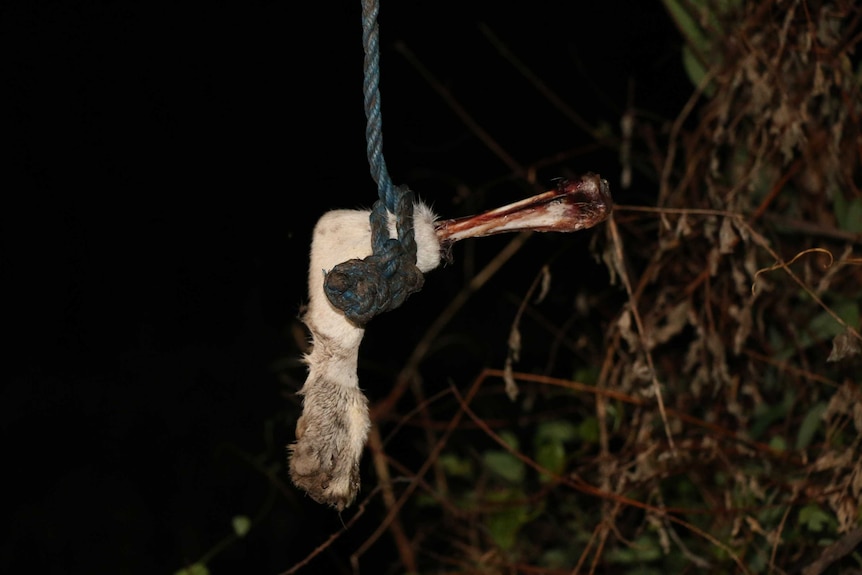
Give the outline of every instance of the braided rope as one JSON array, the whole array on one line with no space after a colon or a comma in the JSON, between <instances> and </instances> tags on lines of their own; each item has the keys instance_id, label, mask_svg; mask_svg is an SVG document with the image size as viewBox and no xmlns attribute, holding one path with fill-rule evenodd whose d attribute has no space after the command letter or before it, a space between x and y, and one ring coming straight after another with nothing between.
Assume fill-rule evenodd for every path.
<instances>
[{"instance_id":1,"label":"braided rope","mask_svg":"<svg viewBox=\"0 0 862 575\"><path fill-rule=\"evenodd\" d=\"M372 176L378 186L378 201L374 204L370 217L372 236L372 255L362 260L355 259L339 264L326 274L324 288L329 301L355 323L362 326L377 314L399 307L409 295L421 289L424 279L416 264L416 246L413 222L414 199L412 191L405 186L394 186L388 173L382 151L382 119L379 86L379 28L377 22L379 7L378 0L363 0L362 21L363 26L364 66L364 102L367 120L366 129L367 154ZM397 238L389 238L388 218L390 213L396 217Z\"/></svg>"}]
</instances>

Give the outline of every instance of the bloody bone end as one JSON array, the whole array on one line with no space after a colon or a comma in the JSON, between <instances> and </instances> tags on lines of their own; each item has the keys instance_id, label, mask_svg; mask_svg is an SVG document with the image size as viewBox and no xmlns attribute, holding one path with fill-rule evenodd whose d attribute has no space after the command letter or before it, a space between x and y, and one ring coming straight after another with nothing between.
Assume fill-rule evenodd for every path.
<instances>
[{"instance_id":1,"label":"bloody bone end","mask_svg":"<svg viewBox=\"0 0 862 575\"><path fill-rule=\"evenodd\" d=\"M507 232L533 231L544 232L572 232L590 228L607 219L611 214L613 202L607 181L596 174L588 173L576 179L559 179L555 189L517 202L476 215L456 219L442 220L435 223L436 234L443 247L467 238L480 237Z\"/></svg>"}]
</instances>

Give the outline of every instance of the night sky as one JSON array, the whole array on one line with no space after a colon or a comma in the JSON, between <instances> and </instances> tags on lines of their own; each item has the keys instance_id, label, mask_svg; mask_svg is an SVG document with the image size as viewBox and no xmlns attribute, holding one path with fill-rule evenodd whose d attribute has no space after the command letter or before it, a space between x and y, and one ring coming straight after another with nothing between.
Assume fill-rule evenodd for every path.
<instances>
[{"instance_id":1,"label":"night sky","mask_svg":"<svg viewBox=\"0 0 862 575\"><path fill-rule=\"evenodd\" d=\"M313 224L327 209L369 207L378 195L366 159L360 2L178 2L4 2L0 8L0 111L3 145L2 276L6 340L0 406L6 481L0 572L169 574L199 557L230 531L231 516L255 513L266 497L267 481L239 452L276 460L292 438L304 368L298 363L303 337L297 318L306 296L307 257ZM589 122L615 132L630 95L645 114L671 119L691 92L679 61L680 38L658 1L496 3L467 1L382 3L379 17L384 156L395 184L408 184L443 217L464 216L535 193L469 131L395 44L399 41L522 166L593 143L499 55L479 29L484 23L558 96ZM499 367L515 306L505 295L522 296L548 254L588 243L591 231L576 237L535 236L450 328L466 338L484 338L487 350L444 354L434 366L463 386L485 365ZM383 383L368 395L378 397L424 330L476 268L487 262L508 240L498 236L455 248L453 264L428 275L424 290L370 326L362 357ZM256 536L234 546L210 564L214 573L275 573L287 569L340 527L341 518L296 493L279 498ZM553 178L592 170L608 178L618 203L650 202L652 184L636 180L632 190L619 190L617 152L597 145L536 172L538 186L551 187ZM607 278L573 266L558 269L564 281L606 283ZM386 536L367 560L389 565L394 559ZM365 539L362 525L338 543L350 552Z\"/></svg>"}]
</instances>

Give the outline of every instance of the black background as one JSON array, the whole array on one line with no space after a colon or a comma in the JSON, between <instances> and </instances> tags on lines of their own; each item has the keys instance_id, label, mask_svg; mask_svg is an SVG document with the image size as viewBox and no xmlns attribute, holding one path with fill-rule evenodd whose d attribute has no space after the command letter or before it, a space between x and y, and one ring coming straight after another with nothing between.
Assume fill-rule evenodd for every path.
<instances>
[{"instance_id":1,"label":"black background","mask_svg":"<svg viewBox=\"0 0 862 575\"><path fill-rule=\"evenodd\" d=\"M0 417L4 442L4 531L0 545L0 571L12 573L171 573L199 557L229 532L232 515L253 515L265 497L266 479L236 453L277 455L291 439L299 405L293 393L303 378L297 317L306 295L307 256L313 223L327 209L371 206L378 193L366 163L360 1L327 2L12 2L0 6L3 142L2 277L6 339ZM616 130L632 84L638 108L671 119L691 92L679 62L680 39L659 1L501 2L383 2L379 19L384 155L394 182L409 184L445 218L476 212L533 193L469 131L393 44L400 40L509 154L524 165L594 141L556 110L491 47L478 28L484 22L543 81L588 122ZM453 349L438 356L434 367L463 385L484 365L499 367L515 306L500 294L524 294L546 255L589 240L587 231L578 237L536 236L464 311L455 329L488 346L473 355ZM400 309L374 321L364 343L363 358L383 383L368 394L379 397L421 334L470 274L469 266L481 266L508 240L501 236L454 249L455 263L428 275L425 288ZM295 493L281 498L254 536L234 546L210 563L214 573L274 573L289 568L340 527L342 518ZM600 147L538 171L539 187L570 173L597 171L610 180L617 202L648 202L653 191L648 181L619 191L617 153ZM379 514L342 537L309 571L334 572L367 536ZM364 573L395 561L386 536L363 560ZM608 281L576 266L559 266L557 274L574 282Z\"/></svg>"}]
</instances>

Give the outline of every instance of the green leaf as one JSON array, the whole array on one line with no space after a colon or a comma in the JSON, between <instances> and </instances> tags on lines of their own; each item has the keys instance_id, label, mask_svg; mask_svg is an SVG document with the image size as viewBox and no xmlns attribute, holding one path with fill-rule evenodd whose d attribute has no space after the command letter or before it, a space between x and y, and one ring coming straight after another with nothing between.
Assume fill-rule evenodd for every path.
<instances>
[{"instance_id":1,"label":"green leaf","mask_svg":"<svg viewBox=\"0 0 862 575\"><path fill-rule=\"evenodd\" d=\"M812 407L808 412L803 420L798 432L796 444L796 449L801 450L807 448L811 443L814 436L822 424L822 416L827 406L826 402L820 402Z\"/></svg>"},{"instance_id":2,"label":"green leaf","mask_svg":"<svg viewBox=\"0 0 862 575\"><path fill-rule=\"evenodd\" d=\"M566 455L565 448L562 442L558 441L548 441L540 445L536 453L536 462L556 475L560 475L565 470ZM540 477L541 481L546 482L552 479L552 476L546 473L542 473Z\"/></svg>"},{"instance_id":3,"label":"green leaf","mask_svg":"<svg viewBox=\"0 0 862 575\"><path fill-rule=\"evenodd\" d=\"M440 502L438 498L435 497L424 492L414 494L413 499L414 504L419 508L436 508L440 506Z\"/></svg>"},{"instance_id":4,"label":"green leaf","mask_svg":"<svg viewBox=\"0 0 862 575\"><path fill-rule=\"evenodd\" d=\"M682 51L682 57L684 69L691 82L695 87L699 86L704 79L708 71L701 61L697 57L689 45L684 45ZM710 82L704 89L704 93L708 96L712 96L715 90L714 85Z\"/></svg>"},{"instance_id":5,"label":"green leaf","mask_svg":"<svg viewBox=\"0 0 862 575\"><path fill-rule=\"evenodd\" d=\"M522 527L533 520L544 512L544 507L540 506L532 511L526 501L525 493L517 489L507 489L507 490L489 493L486 502L500 504L500 508L486 517L486 526L491 537L502 550L511 550L517 542L518 535Z\"/></svg>"},{"instance_id":6,"label":"green leaf","mask_svg":"<svg viewBox=\"0 0 862 575\"><path fill-rule=\"evenodd\" d=\"M641 566L647 562L656 560L662 557L662 553L661 548L655 538L645 533L630 545L617 547L609 551L605 556L606 560L611 563L626 564L633 564Z\"/></svg>"},{"instance_id":7,"label":"green leaf","mask_svg":"<svg viewBox=\"0 0 862 575\"><path fill-rule=\"evenodd\" d=\"M823 511L817 504L812 503L800 509L799 518L799 524L814 532L819 532L834 522L831 516Z\"/></svg>"},{"instance_id":8,"label":"green leaf","mask_svg":"<svg viewBox=\"0 0 862 575\"><path fill-rule=\"evenodd\" d=\"M500 437L504 442L508 446L515 451L519 451L520 449L519 442L517 437L512 431L505 430L500 433Z\"/></svg>"},{"instance_id":9,"label":"green leaf","mask_svg":"<svg viewBox=\"0 0 862 575\"><path fill-rule=\"evenodd\" d=\"M862 198L856 197L851 201L847 211L843 228L852 233L862 233Z\"/></svg>"},{"instance_id":10,"label":"green leaf","mask_svg":"<svg viewBox=\"0 0 862 575\"><path fill-rule=\"evenodd\" d=\"M578 437L585 442L590 443L598 442L599 436L599 428L598 419L593 416L583 419L578 427Z\"/></svg>"},{"instance_id":11,"label":"green leaf","mask_svg":"<svg viewBox=\"0 0 862 575\"><path fill-rule=\"evenodd\" d=\"M715 47L727 33L723 29L721 16L726 16L740 7L740 0L662 0L664 5L685 41L682 51L683 66L692 84L696 86L700 85L710 67L722 63L722 50ZM706 96L712 96L715 91L715 85L711 83L704 87Z\"/></svg>"},{"instance_id":12,"label":"green leaf","mask_svg":"<svg viewBox=\"0 0 862 575\"><path fill-rule=\"evenodd\" d=\"M438 460L442 468L446 474L451 477L459 477L468 479L473 476L473 466L471 460L451 453L445 453L440 456Z\"/></svg>"},{"instance_id":13,"label":"green leaf","mask_svg":"<svg viewBox=\"0 0 862 575\"><path fill-rule=\"evenodd\" d=\"M783 452L787 450L787 443L785 439L781 436L776 435L769 439L769 447L777 451Z\"/></svg>"},{"instance_id":14,"label":"green leaf","mask_svg":"<svg viewBox=\"0 0 862 575\"><path fill-rule=\"evenodd\" d=\"M815 342L830 340L844 331L845 328L834 318L828 312L823 311L812 319L809 324L807 332L800 343L805 347ZM831 308L834 313L850 326L854 326L859 325L860 314L859 305L856 301L845 300L834 303Z\"/></svg>"},{"instance_id":15,"label":"green leaf","mask_svg":"<svg viewBox=\"0 0 862 575\"><path fill-rule=\"evenodd\" d=\"M252 525L251 519L249 517L242 515L232 517L232 526L236 535L241 538L245 536L250 530Z\"/></svg>"},{"instance_id":16,"label":"green leaf","mask_svg":"<svg viewBox=\"0 0 862 575\"><path fill-rule=\"evenodd\" d=\"M839 190L834 193L834 211L839 228L850 233L862 233L862 198L857 197L848 202Z\"/></svg>"},{"instance_id":17,"label":"green leaf","mask_svg":"<svg viewBox=\"0 0 862 575\"><path fill-rule=\"evenodd\" d=\"M750 430L751 437L758 440L774 422L785 419L790 412L794 404L796 395L792 389L786 390L780 403L772 405L765 403L761 403L754 411L754 418Z\"/></svg>"},{"instance_id":18,"label":"green leaf","mask_svg":"<svg viewBox=\"0 0 862 575\"><path fill-rule=\"evenodd\" d=\"M591 365L589 366L580 367L573 373L573 378L575 381L583 383L587 385L592 385L596 383L601 372L600 368L596 366Z\"/></svg>"},{"instance_id":19,"label":"green leaf","mask_svg":"<svg viewBox=\"0 0 862 575\"><path fill-rule=\"evenodd\" d=\"M709 42L702 28L685 7L682 2L675 0L663 0L663 4L670 14L673 20L684 37L687 45L692 47L697 51L705 55L709 50Z\"/></svg>"},{"instance_id":20,"label":"green leaf","mask_svg":"<svg viewBox=\"0 0 862 575\"><path fill-rule=\"evenodd\" d=\"M487 521L487 528L492 538L499 547L504 550L509 550L513 548L517 540L517 536L521 528L525 522L522 512L518 507L504 512L492 514Z\"/></svg>"},{"instance_id":21,"label":"green leaf","mask_svg":"<svg viewBox=\"0 0 862 575\"><path fill-rule=\"evenodd\" d=\"M763 526L772 525L776 525L780 523L782 518L787 510L786 506L780 505L769 505L774 501L768 498L767 505L757 512L755 516L758 522Z\"/></svg>"},{"instance_id":22,"label":"green leaf","mask_svg":"<svg viewBox=\"0 0 862 575\"><path fill-rule=\"evenodd\" d=\"M174 575L209 575L209 571L206 565L201 563L197 563L180 570L176 571Z\"/></svg>"},{"instance_id":23,"label":"green leaf","mask_svg":"<svg viewBox=\"0 0 862 575\"><path fill-rule=\"evenodd\" d=\"M494 450L483 452L483 462L488 469L500 477L508 481L515 483L522 483L525 473L525 465L523 462L508 451Z\"/></svg>"},{"instance_id":24,"label":"green leaf","mask_svg":"<svg viewBox=\"0 0 862 575\"><path fill-rule=\"evenodd\" d=\"M570 554L562 549L557 548L544 551L540 557L539 564L543 567L551 569L561 570L567 567L571 561Z\"/></svg>"},{"instance_id":25,"label":"green leaf","mask_svg":"<svg viewBox=\"0 0 862 575\"><path fill-rule=\"evenodd\" d=\"M577 428L570 420L552 420L543 422L537 428L535 439L537 445L548 441L557 442L566 442L574 440L578 437Z\"/></svg>"}]
</instances>

